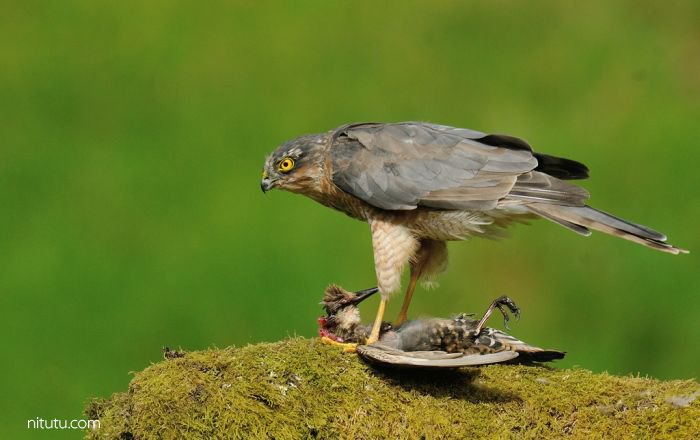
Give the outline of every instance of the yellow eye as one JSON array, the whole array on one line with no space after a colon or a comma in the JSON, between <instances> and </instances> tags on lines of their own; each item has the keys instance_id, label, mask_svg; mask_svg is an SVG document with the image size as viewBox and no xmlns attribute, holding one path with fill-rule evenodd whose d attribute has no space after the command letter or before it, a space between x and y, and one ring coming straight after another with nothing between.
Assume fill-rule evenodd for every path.
<instances>
[{"instance_id":1,"label":"yellow eye","mask_svg":"<svg viewBox=\"0 0 700 440\"><path fill-rule=\"evenodd\" d=\"M279 162L278 166L278 170L283 173L287 173L293 169L295 164L293 159L288 157Z\"/></svg>"}]
</instances>

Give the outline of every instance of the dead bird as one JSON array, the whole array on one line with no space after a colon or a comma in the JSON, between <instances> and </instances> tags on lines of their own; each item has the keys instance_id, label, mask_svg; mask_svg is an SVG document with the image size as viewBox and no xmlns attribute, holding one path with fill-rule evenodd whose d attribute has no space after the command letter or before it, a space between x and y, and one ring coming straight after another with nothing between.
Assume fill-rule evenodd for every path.
<instances>
[{"instance_id":1,"label":"dead bird","mask_svg":"<svg viewBox=\"0 0 700 440\"><path fill-rule=\"evenodd\" d=\"M350 292L336 285L331 285L325 290L322 305L327 315L318 318L320 336L324 342L341 346L347 351L356 351L364 358L374 364L399 366L450 367L485 364L509 361L517 357L519 362L545 362L564 358L565 352L549 350L530 345L502 331L484 326L495 308L503 314L506 328L509 320L509 312L519 319L520 311L514 301L506 296L502 296L493 301L482 318L478 321L468 314L461 314L451 319L433 318L407 321L397 327L385 322L381 326L380 336L378 342L368 345L362 345L369 336L371 326L362 324L358 304L378 291L376 287L357 292Z\"/></svg>"}]
</instances>

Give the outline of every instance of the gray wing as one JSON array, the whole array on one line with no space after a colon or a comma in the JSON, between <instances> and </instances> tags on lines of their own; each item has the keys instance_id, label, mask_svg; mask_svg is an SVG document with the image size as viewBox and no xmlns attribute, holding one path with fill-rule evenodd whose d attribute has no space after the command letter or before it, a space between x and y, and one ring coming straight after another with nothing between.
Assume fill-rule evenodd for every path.
<instances>
[{"instance_id":1,"label":"gray wing","mask_svg":"<svg viewBox=\"0 0 700 440\"><path fill-rule=\"evenodd\" d=\"M486 134L471 130L424 123L407 122L392 124L365 123L341 127L334 134L331 155L333 170L332 178L334 183L343 190L379 208L391 210L407 210L422 206L444 209L491 209L516 188L511 197L515 199L545 201L552 200L571 205L572 196L577 199L574 204L579 205L578 199L588 197L584 190L542 173L533 171L539 163L530 146L524 141L510 136Z\"/></svg>"},{"instance_id":2,"label":"gray wing","mask_svg":"<svg viewBox=\"0 0 700 440\"><path fill-rule=\"evenodd\" d=\"M369 363L378 366L412 368L454 368L483 365L508 361L517 357L519 353L512 351L506 351L481 355L477 354L450 353L439 351L427 351L405 352L378 343L370 345L362 345L357 347L358 354Z\"/></svg>"}]
</instances>

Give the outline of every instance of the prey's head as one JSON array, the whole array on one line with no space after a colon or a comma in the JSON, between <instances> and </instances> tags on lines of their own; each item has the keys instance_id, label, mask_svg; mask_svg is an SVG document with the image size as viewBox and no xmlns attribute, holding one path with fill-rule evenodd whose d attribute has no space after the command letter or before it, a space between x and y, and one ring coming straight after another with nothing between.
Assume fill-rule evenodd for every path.
<instances>
[{"instance_id":1,"label":"prey's head","mask_svg":"<svg viewBox=\"0 0 700 440\"><path fill-rule=\"evenodd\" d=\"M378 291L377 287L355 292L350 292L336 285L329 285L324 292L324 297L321 303L327 315L318 318L319 330L320 336L324 336L339 342L359 342L355 339L360 339L365 336L362 334L360 314L359 315L358 304Z\"/></svg>"},{"instance_id":2,"label":"prey's head","mask_svg":"<svg viewBox=\"0 0 700 440\"><path fill-rule=\"evenodd\" d=\"M322 166L326 142L326 134L315 134L300 137L286 142L277 148L266 160L262 170L261 189L266 192L274 188L279 188L294 192L306 192L315 188L323 170Z\"/></svg>"}]
</instances>

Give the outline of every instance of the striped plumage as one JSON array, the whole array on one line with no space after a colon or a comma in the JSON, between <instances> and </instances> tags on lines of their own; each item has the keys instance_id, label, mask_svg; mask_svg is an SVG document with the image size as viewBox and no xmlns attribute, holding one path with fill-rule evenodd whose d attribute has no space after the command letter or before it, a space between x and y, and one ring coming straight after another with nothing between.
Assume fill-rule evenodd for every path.
<instances>
[{"instance_id":1,"label":"striped plumage","mask_svg":"<svg viewBox=\"0 0 700 440\"><path fill-rule=\"evenodd\" d=\"M383 324L378 341L372 345L358 347L358 353L375 361L377 357L384 359L383 363L401 364L411 360L421 359L423 366L441 366L430 363L439 360L444 362L444 356L450 354L458 354L458 357L450 356L446 357L453 363L445 366L455 367L454 363L462 362L464 366L506 361L517 357L518 362L545 362L563 358L565 353L554 350L546 350L526 343L500 330L482 326L494 308L499 308L507 319L505 305L518 316L519 311L513 302L508 297L502 297L493 302L482 320L475 320L472 315L462 314L450 319L437 318L410 320L395 328L387 323ZM327 315L319 318L319 332L322 337L343 343L363 343L369 334L370 327L362 324L357 307L358 303L370 296L377 289L364 291L358 295L333 284L326 289L322 303Z\"/></svg>"},{"instance_id":2,"label":"striped plumage","mask_svg":"<svg viewBox=\"0 0 700 440\"><path fill-rule=\"evenodd\" d=\"M500 330L488 327L484 327L478 334L474 333L478 321L463 314L451 319L441 319L437 318L407 321L398 328L394 330L395 336L389 331L380 336L379 342L386 346L404 351L443 351L449 353L477 354L481 355L506 351L513 351L519 354L518 360L544 362L564 358L564 353L559 351L542 349L528 344Z\"/></svg>"}]
</instances>

